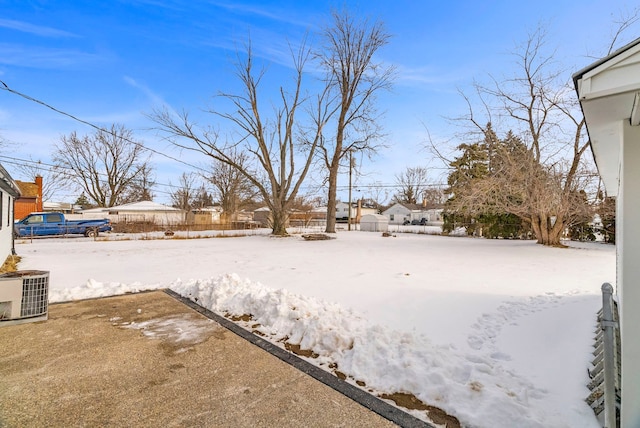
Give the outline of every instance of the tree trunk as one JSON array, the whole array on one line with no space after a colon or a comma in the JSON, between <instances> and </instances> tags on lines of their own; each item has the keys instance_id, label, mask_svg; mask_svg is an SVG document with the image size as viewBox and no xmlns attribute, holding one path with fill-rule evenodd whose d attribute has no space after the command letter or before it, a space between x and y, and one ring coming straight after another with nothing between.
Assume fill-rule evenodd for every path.
<instances>
[{"instance_id":1,"label":"tree trunk","mask_svg":"<svg viewBox=\"0 0 640 428\"><path fill-rule=\"evenodd\" d=\"M288 234L286 229L288 221L288 216L285 210L275 209L271 209L272 220L272 234L279 236L287 236Z\"/></svg>"},{"instance_id":2,"label":"tree trunk","mask_svg":"<svg viewBox=\"0 0 640 428\"><path fill-rule=\"evenodd\" d=\"M329 178L328 182L329 186L326 219L326 226L325 233L336 233L336 213L337 197L336 193L337 179L337 168L329 168Z\"/></svg>"},{"instance_id":3,"label":"tree trunk","mask_svg":"<svg viewBox=\"0 0 640 428\"><path fill-rule=\"evenodd\" d=\"M537 243L548 246L561 246L560 240L564 226L563 220L561 218L557 218L555 223L552 227L550 219L547 215L536 215L532 217L531 224L534 233L537 239Z\"/></svg>"}]
</instances>

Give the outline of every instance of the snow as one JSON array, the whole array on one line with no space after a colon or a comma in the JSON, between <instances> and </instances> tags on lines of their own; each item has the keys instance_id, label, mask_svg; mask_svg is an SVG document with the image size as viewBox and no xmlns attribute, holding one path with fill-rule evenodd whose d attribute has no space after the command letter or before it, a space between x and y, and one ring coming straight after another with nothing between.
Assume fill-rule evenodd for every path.
<instances>
[{"instance_id":1,"label":"snow","mask_svg":"<svg viewBox=\"0 0 640 428\"><path fill-rule=\"evenodd\" d=\"M149 235L110 235L98 242L84 237L17 241L16 249L23 258L20 269L50 270L50 301L66 301L167 287L218 313L237 315L251 314L251 321L242 323L283 347L282 339L318 354L307 360L328 370L330 364L349 376L349 382L360 381L376 393L407 392L458 417L467 427L598 427L597 420L585 402L596 314L601 304L600 284L615 280L615 247L599 244L572 244L572 248L547 248L530 241L491 240L398 233L389 238L373 232L339 232L335 240L305 241L298 235L287 238L270 237L253 231L250 236L200 239L154 239ZM416 416L424 418L423 412L412 411ZM189 328L180 324L180 332Z\"/></svg>"}]
</instances>

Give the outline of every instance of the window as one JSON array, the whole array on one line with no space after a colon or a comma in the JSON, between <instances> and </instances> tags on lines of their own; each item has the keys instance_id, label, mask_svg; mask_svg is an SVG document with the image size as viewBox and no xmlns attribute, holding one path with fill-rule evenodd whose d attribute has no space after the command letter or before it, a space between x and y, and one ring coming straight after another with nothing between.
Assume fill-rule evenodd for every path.
<instances>
[{"instance_id":1,"label":"window","mask_svg":"<svg viewBox=\"0 0 640 428\"><path fill-rule=\"evenodd\" d=\"M0 191L0 229L2 229L2 217L4 206L4 196L3 192Z\"/></svg>"},{"instance_id":2,"label":"window","mask_svg":"<svg viewBox=\"0 0 640 428\"><path fill-rule=\"evenodd\" d=\"M394 214L390 214L390 221L394 221Z\"/></svg>"},{"instance_id":3,"label":"window","mask_svg":"<svg viewBox=\"0 0 640 428\"><path fill-rule=\"evenodd\" d=\"M25 224L34 224L43 223L43 216L41 215L31 215L25 222Z\"/></svg>"},{"instance_id":4,"label":"window","mask_svg":"<svg viewBox=\"0 0 640 428\"><path fill-rule=\"evenodd\" d=\"M62 222L62 218L61 214L49 214L47 217L47 223L58 223Z\"/></svg>"}]
</instances>

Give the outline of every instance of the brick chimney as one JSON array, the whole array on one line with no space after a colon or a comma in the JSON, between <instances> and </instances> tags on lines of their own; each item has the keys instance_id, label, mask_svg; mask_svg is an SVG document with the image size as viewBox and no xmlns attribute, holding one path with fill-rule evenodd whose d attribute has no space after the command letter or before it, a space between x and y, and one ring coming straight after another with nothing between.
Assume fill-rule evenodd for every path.
<instances>
[{"instance_id":1,"label":"brick chimney","mask_svg":"<svg viewBox=\"0 0 640 428\"><path fill-rule=\"evenodd\" d=\"M42 176L38 175L35 178L35 183L37 187L36 208L37 211L42 212L43 210L43 180Z\"/></svg>"}]
</instances>

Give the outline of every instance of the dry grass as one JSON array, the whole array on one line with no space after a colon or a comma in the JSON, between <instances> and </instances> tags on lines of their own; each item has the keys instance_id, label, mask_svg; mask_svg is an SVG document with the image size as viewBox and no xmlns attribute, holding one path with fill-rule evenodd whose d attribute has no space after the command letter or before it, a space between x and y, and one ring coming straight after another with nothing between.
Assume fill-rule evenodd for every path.
<instances>
[{"instance_id":1,"label":"dry grass","mask_svg":"<svg viewBox=\"0 0 640 428\"><path fill-rule=\"evenodd\" d=\"M0 268L0 274L12 272L16 271L18 267L18 263L20 262L21 258L20 256L14 255L9 255Z\"/></svg>"}]
</instances>

